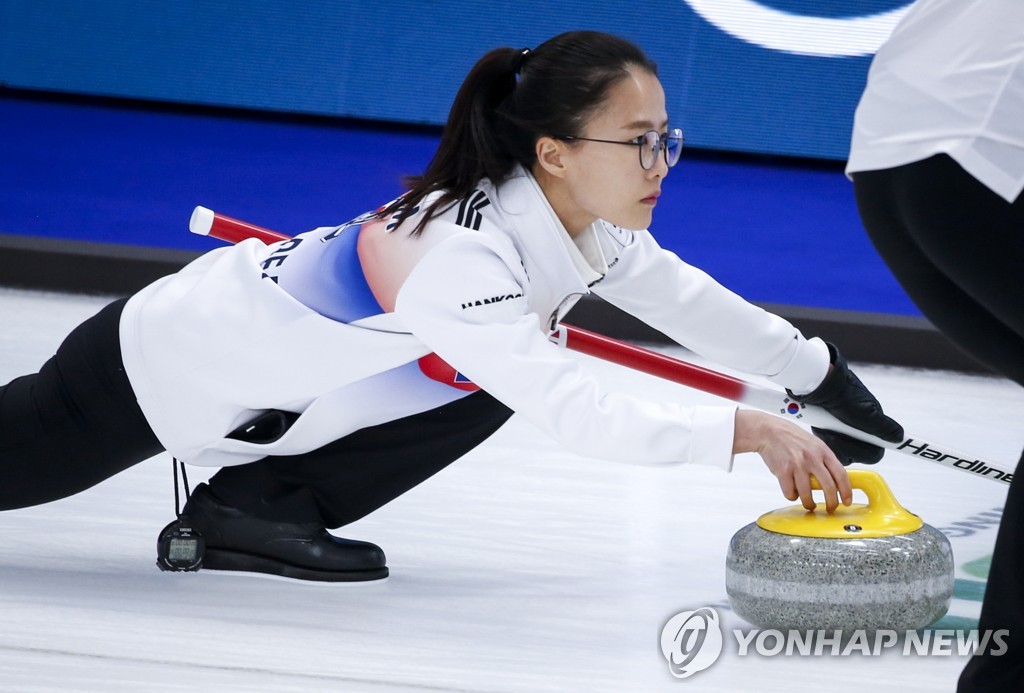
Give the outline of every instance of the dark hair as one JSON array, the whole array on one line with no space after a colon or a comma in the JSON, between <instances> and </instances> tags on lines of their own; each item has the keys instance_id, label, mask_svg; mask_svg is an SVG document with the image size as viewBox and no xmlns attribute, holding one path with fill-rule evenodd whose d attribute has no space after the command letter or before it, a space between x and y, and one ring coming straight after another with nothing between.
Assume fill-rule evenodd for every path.
<instances>
[{"instance_id":1,"label":"dark hair","mask_svg":"<svg viewBox=\"0 0 1024 693\"><path fill-rule=\"evenodd\" d=\"M498 184L507 178L517 163L530 170L536 161L535 142L542 136L580 136L583 126L604 101L609 89L635 66L656 76L658 67L639 48L625 39L599 32L573 30L550 39L531 51L527 49L500 48L489 51L473 66L456 95L436 153L422 175L406 177L407 193L380 212L383 216L397 212L399 223L415 213L426 196L438 190L444 193L431 203L412 233L420 234L428 221L467 195L485 177Z\"/></svg>"}]
</instances>

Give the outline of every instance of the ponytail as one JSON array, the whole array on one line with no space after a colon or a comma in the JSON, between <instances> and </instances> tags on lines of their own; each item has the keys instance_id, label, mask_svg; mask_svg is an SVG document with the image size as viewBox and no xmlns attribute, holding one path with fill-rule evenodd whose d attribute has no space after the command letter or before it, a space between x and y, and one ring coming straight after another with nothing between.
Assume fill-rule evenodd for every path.
<instances>
[{"instance_id":1,"label":"ponytail","mask_svg":"<svg viewBox=\"0 0 1024 693\"><path fill-rule=\"evenodd\" d=\"M610 86L627 75L631 66L657 74L657 68L640 49L624 39L596 32L578 31L558 35L535 49L496 48L483 56L468 73L455 98L436 153L422 175L406 177L407 193L381 211L382 217L397 213L398 224L420 211L424 214L411 234L420 235L428 222L470 193L484 177L498 185L509 177L517 163L528 169L536 162L535 143L540 136L578 136L590 115L600 107ZM429 194L441 192L424 211L419 208Z\"/></svg>"}]
</instances>

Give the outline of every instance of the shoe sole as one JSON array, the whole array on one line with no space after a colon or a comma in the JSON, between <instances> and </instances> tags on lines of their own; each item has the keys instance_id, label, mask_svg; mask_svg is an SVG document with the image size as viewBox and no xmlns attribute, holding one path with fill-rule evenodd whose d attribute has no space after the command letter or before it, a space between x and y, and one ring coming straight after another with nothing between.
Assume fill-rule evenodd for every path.
<instances>
[{"instance_id":1,"label":"shoe sole","mask_svg":"<svg viewBox=\"0 0 1024 693\"><path fill-rule=\"evenodd\" d=\"M384 579L389 576L389 570L386 566L378 569L351 571L323 571L300 567L261 557L217 549L207 548L203 556L201 570L228 571L265 574L299 580L318 582L364 582Z\"/></svg>"},{"instance_id":2,"label":"shoe sole","mask_svg":"<svg viewBox=\"0 0 1024 693\"><path fill-rule=\"evenodd\" d=\"M295 579L284 576L262 572L207 569L194 574L201 573L207 577L203 579L215 581L240 578L264 582L275 582L281 584L304 587L319 590L327 590L335 589L366 591L386 588L390 581L390 576L374 580L362 581L334 582Z\"/></svg>"}]
</instances>

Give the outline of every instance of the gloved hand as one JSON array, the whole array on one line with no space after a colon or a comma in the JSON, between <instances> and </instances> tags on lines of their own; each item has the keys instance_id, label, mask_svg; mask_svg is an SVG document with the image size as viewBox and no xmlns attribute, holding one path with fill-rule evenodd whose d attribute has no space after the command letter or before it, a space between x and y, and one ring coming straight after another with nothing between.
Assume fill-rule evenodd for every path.
<instances>
[{"instance_id":1,"label":"gloved hand","mask_svg":"<svg viewBox=\"0 0 1024 693\"><path fill-rule=\"evenodd\" d=\"M788 394L799 402L820 406L844 423L889 442L901 442L905 436L902 426L884 414L881 405L877 400L849 368L845 359L834 345L829 343L832 367L829 373L821 384L809 394L799 395L787 390ZM812 432L829 446L843 465L854 463L874 464L881 460L884 452L883 448L860 441L843 434L812 427Z\"/></svg>"}]
</instances>

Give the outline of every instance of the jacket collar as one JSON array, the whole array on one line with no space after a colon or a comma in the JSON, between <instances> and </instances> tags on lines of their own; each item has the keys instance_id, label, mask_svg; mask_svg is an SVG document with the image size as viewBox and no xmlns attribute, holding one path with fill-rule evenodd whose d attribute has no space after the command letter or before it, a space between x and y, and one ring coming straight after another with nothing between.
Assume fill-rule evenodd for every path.
<instances>
[{"instance_id":1,"label":"jacket collar","mask_svg":"<svg viewBox=\"0 0 1024 693\"><path fill-rule=\"evenodd\" d=\"M495 204L509 222L503 225L510 233L524 259L528 273L532 264L550 281L563 288L565 294L588 294L587 287L603 277L608 268L597 237L597 222L586 228L573 240L554 211L535 178L521 166L517 165L511 176L495 189Z\"/></svg>"}]
</instances>

